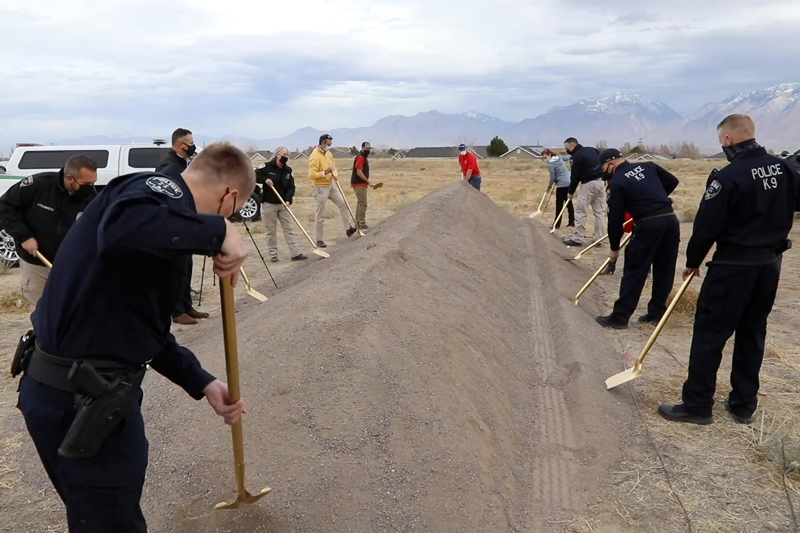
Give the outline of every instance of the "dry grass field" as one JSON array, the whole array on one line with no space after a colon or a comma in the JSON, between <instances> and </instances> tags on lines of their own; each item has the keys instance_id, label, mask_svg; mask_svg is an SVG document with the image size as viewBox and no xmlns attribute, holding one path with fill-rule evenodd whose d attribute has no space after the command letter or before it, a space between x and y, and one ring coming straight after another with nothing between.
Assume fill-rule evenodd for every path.
<instances>
[{"instance_id":1,"label":"dry grass field","mask_svg":"<svg viewBox=\"0 0 800 533\"><path fill-rule=\"evenodd\" d=\"M704 427L666 423L655 412L659 402L677 402L686 372L694 306L702 279L694 282L647 358L643 376L625 388L638 404L637 434L632 436L628 457L608 480L607 498L596 502L597 511L612 509L635 531L718 533L738 532L797 531L793 514L800 512L800 333L797 326L800 315L800 250L786 253L778 298L770 319L759 409L752 427L737 425L723 412L721 402L729 389L730 342L719 375L715 424ZM25 516L1 516L0 532L66 531L61 503L48 483L33 483L21 475L22 448L32 447L16 405L16 383L5 372L19 335L27 328L28 310L19 293L16 269L0 272L0 421L0 501L23 498L30 502L31 512ZM376 223L403 209L431 191L460 178L456 160L375 160L371 163L373 181L385 183L382 189L369 192L368 224ZM526 217L536 209L549 177L542 161L482 161L483 192L516 217ZM672 198L683 225L679 274L694 215L711 169L726 162L677 160L662 163L682 181ZM622 264L615 275L602 277L580 303L589 313L607 313L616 298ZM620 369L635 359L653 329L639 326L623 331L606 333L618 347ZM313 231L311 187L306 178L305 161L295 161L295 175L299 184L294 209L307 231ZM344 236L337 212L330 206L325 236L332 254L336 251L335 239ZM587 279L606 257L608 247L593 250L578 262L585 270ZM563 532L601 532L591 514L563 526ZM254 249L245 268L260 287L269 280ZM269 266L275 274L291 268L283 237L279 234L280 263ZM218 293L207 289L202 308L218 315ZM262 253L267 254L261 223L251 225ZM191 327L178 327L175 336L191 347ZM553 223L553 203L535 224ZM196 259L194 287L199 287L202 259ZM585 335L585 328L578 325L564 335ZM339 159L340 173L344 175L349 162ZM349 203L355 210L355 198L347 186ZM565 259L578 252L564 247ZM646 286L641 303L646 303L650 288ZM300 242L307 254L311 250L306 242ZM563 227L553 238L566 236ZM791 235L799 243L797 227ZM212 279L206 271L206 288Z\"/></svg>"}]
</instances>

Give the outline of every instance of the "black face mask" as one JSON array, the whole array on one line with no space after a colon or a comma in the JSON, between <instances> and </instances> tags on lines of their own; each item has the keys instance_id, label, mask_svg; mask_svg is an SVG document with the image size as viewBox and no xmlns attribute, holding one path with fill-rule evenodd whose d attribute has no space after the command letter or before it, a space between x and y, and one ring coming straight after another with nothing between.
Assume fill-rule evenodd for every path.
<instances>
[{"instance_id":1,"label":"black face mask","mask_svg":"<svg viewBox=\"0 0 800 533\"><path fill-rule=\"evenodd\" d=\"M192 144L191 146L187 144L187 148L185 149L186 153L186 156L189 157L193 156L196 152L196 145Z\"/></svg>"},{"instance_id":2,"label":"black face mask","mask_svg":"<svg viewBox=\"0 0 800 533\"><path fill-rule=\"evenodd\" d=\"M281 156L279 160L281 164L285 165L288 161L288 157L286 156Z\"/></svg>"},{"instance_id":3,"label":"black face mask","mask_svg":"<svg viewBox=\"0 0 800 533\"><path fill-rule=\"evenodd\" d=\"M371 151L370 149L361 150L364 157L368 157L370 155Z\"/></svg>"},{"instance_id":4,"label":"black face mask","mask_svg":"<svg viewBox=\"0 0 800 533\"><path fill-rule=\"evenodd\" d=\"M83 184L79 186L78 190L72 193L72 197L78 200L84 199L91 195L96 191L94 185L88 184Z\"/></svg>"},{"instance_id":5,"label":"black face mask","mask_svg":"<svg viewBox=\"0 0 800 533\"><path fill-rule=\"evenodd\" d=\"M754 139L751 139L746 141L732 145L728 146L722 146L722 149L725 155L728 162L731 162L738 156L742 153L750 150L759 146Z\"/></svg>"}]
</instances>

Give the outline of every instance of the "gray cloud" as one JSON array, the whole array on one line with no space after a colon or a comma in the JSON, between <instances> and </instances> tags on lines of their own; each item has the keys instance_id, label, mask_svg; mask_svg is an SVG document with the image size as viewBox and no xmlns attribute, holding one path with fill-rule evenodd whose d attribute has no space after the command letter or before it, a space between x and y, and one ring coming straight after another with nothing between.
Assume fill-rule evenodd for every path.
<instances>
[{"instance_id":1,"label":"gray cloud","mask_svg":"<svg viewBox=\"0 0 800 533\"><path fill-rule=\"evenodd\" d=\"M48 141L84 135L122 133L163 135L179 123L205 135L234 134L259 138L280 136L307 125L324 128L366 125L387 114L409 114L432 109L453 113L473 109L509 120L520 120L581 99L622 91L662 100L678 110L687 110L738 92L796 79L790 67L800 54L800 43L794 38L800 19L796 1L766 0L758 3L724 0L677 0L642 10L639 0L553 0L532 5L496 0L491 10L475 0L463 0L458 6L439 0L385 0L364 4L348 0L283 3L281 9L245 0L209 1L108 0L100 4L83 0L4 0L0 15L4 23L4 46L0 48L0 59L7 81L0 104L0 147L20 141Z\"/></svg>"}]
</instances>

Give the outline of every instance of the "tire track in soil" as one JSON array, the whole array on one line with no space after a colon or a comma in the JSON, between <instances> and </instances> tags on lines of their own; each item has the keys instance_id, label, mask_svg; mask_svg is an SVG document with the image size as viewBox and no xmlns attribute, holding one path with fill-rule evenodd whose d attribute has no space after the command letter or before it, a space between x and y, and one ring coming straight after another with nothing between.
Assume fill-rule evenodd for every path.
<instances>
[{"instance_id":1,"label":"tire track in soil","mask_svg":"<svg viewBox=\"0 0 800 533\"><path fill-rule=\"evenodd\" d=\"M533 460L533 495L548 507L563 509L572 509L574 504L571 498L571 482L577 473L576 467L571 457L565 456L563 448L576 448L576 441L569 411L563 391L547 384L548 379L557 369L556 355L550 332L548 316L542 296L544 287L537 266L537 255L530 226L525 224L525 236L529 254L526 263L529 285L530 304L529 309L532 354L539 366L541 382L536 384L540 414L535 423L535 430L538 436L539 456Z\"/></svg>"}]
</instances>

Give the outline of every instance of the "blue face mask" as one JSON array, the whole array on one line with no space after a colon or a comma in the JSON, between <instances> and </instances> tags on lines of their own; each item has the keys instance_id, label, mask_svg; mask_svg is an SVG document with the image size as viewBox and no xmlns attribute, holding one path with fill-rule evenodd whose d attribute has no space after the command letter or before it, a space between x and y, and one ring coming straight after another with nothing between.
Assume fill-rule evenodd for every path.
<instances>
[{"instance_id":1,"label":"blue face mask","mask_svg":"<svg viewBox=\"0 0 800 533\"><path fill-rule=\"evenodd\" d=\"M326 146L324 149L325 152L330 152L332 150L332 146Z\"/></svg>"}]
</instances>

